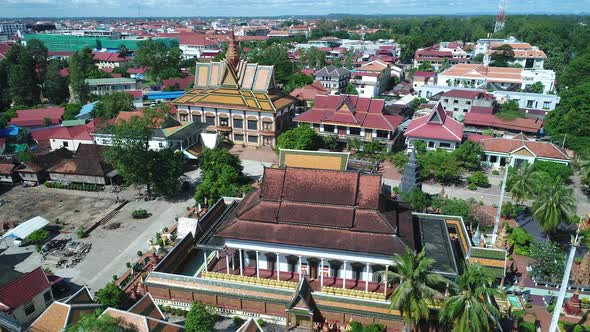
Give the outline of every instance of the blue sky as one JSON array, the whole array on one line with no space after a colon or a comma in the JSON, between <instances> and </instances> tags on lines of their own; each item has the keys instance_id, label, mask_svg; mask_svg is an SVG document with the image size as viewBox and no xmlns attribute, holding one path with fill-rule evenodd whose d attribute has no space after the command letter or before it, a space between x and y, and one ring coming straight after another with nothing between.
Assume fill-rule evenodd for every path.
<instances>
[{"instance_id":1,"label":"blue sky","mask_svg":"<svg viewBox=\"0 0 590 332\"><path fill-rule=\"evenodd\" d=\"M498 0L0 0L0 17L6 17L105 16L109 17L124 16L137 16L139 6L139 15L144 16L265 16L328 14L332 13L401 15L408 14L437 14L444 15L482 13L491 14L497 12ZM590 13L590 0L508 0L507 13L538 13L569 14Z\"/></svg>"}]
</instances>

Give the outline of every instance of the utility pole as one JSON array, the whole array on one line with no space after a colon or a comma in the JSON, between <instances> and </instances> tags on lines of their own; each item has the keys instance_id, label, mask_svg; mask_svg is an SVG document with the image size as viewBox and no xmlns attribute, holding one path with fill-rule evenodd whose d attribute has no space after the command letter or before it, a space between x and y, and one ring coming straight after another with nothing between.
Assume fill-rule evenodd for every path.
<instances>
[{"instance_id":1,"label":"utility pole","mask_svg":"<svg viewBox=\"0 0 590 332\"><path fill-rule=\"evenodd\" d=\"M502 183L500 195L495 221L492 237L492 245L494 244L496 240L499 227L504 196L505 194L506 185L511 159L512 158L508 158L506 162L505 168L504 171L504 177Z\"/></svg>"},{"instance_id":2,"label":"utility pole","mask_svg":"<svg viewBox=\"0 0 590 332\"><path fill-rule=\"evenodd\" d=\"M577 247L578 247L583 236L579 236L581 220L578 224L578 228L576 232L575 239L572 235L571 246L567 262L559 292L557 302L555 306L549 330L549 332L560 332L558 327L558 323L567 290L567 287Z\"/></svg>"}]
</instances>

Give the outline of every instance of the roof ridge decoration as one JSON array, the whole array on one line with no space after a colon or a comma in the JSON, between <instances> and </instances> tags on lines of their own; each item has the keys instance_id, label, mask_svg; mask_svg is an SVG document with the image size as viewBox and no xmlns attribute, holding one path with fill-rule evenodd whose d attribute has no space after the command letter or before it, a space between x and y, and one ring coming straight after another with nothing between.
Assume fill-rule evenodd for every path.
<instances>
[{"instance_id":1,"label":"roof ridge decoration","mask_svg":"<svg viewBox=\"0 0 590 332\"><path fill-rule=\"evenodd\" d=\"M239 51L236 45L234 27L233 20L232 18L230 35L228 48L226 52L226 60L228 60L228 63L232 66L234 70L236 70L238 65L240 56Z\"/></svg>"},{"instance_id":2,"label":"roof ridge decoration","mask_svg":"<svg viewBox=\"0 0 590 332\"><path fill-rule=\"evenodd\" d=\"M428 123L435 123L439 124L444 125L447 116L441 102L439 100L433 109L428 119Z\"/></svg>"}]
</instances>

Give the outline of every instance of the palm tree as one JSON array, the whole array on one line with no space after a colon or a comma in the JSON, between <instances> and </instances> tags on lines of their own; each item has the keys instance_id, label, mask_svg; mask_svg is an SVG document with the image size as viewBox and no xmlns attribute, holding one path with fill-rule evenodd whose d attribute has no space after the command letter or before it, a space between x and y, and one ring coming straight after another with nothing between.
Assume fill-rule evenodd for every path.
<instances>
[{"instance_id":1,"label":"palm tree","mask_svg":"<svg viewBox=\"0 0 590 332\"><path fill-rule=\"evenodd\" d=\"M510 188L510 192L512 193L512 198L517 202L523 203L525 199L531 198L534 192L534 188L537 181L538 173L534 170L532 165L528 163L517 168L515 172L509 174L507 182L513 184Z\"/></svg>"},{"instance_id":2,"label":"palm tree","mask_svg":"<svg viewBox=\"0 0 590 332\"><path fill-rule=\"evenodd\" d=\"M590 182L590 159L583 159L585 160L580 160L578 164L580 168L582 180L586 182Z\"/></svg>"},{"instance_id":3,"label":"palm tree","mask_svg":"<svg viewBox=\"0 0 590 332\"><path fill-rule=\"evenodd\" d=\"M410 328L422 320L427 319L430 313L429 305L433 304L433 299L440 297L440 293L439 289L443 289L450 281L440 275L430 272L431 267L435 261L431 258L427 257L424 249L416 255L407 248L405 255L395 254L392 259L394 272L389 272L387 276L389 282L399 282L399 284L392 294L390 308L399 310L405 322Z\"/></svg>"},{"instance_id":4,"label":"palm tree","mask_svg":"<svg viewBox=\"0 0 590 332\"><path fill-rule=\"evenodd\" d=\"M484 270L479 264L473 264L468 266L462 275L458 277L456 282L458 290L458 294L450 297L446 300L440 311L440 320L445 323L452 324L454 332L481 331L494 331L498 323L499 311L490 299L495 296L503 296L502 292L491 286L495 278Z\"/></svg>"},{"instance_id":5,"label":"palm tree","mask_svg":"<svg viewBox=\"0 0 590 332\"><path fill-rule=\"evenodd\" d=\"M562 219L569 221L571 217L575 215L576 209L576 200L572 189L565 186L559 177L557 177L542 190L533 208L534 211L533 216L539 222L541 227L545 233L552 233L557 227Z\"/></svg>"}]
</instances>

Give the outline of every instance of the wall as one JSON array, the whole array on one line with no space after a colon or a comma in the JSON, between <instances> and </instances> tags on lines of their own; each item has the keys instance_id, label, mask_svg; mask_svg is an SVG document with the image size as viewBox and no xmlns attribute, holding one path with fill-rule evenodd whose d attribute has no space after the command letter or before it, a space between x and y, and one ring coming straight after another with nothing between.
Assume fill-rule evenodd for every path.
<instances>
[{"instance_id":1,"label":"wall","mask_svg":"<svg viewBox=\"0 0 590 332\"><path fill-rule=\"evenodd\" d=\"M451 151L455 150L458 146L459 143L450 141L442 141L426 139L422 139L409 137L406 137L406 141L407 149L408 153L412 151L413 147L413 142L416 141L425 141L427 150L430 150L443 149ZM442 147L441 144L448 144L451 146L449 147Z\"/></svg>"},{"instance_id":2,"label":"wall","mask_svg":"<svg viewBox=\"0 0 590 332\"><path fill-rule=\"evenodd\" d=\"M67 143L67 146L65 146L68 150L73 151L77 151L79 145L82 144L93 144L95 143L91 140L83 140L63 139L50 139L50 146L51 150L56 150L61 148L64 147L64 143Z\"/></svg>"},{"instance_id":3,"label":"wall","mask_svg":"<svg viewBox=\"0 0 590 332\"><path fill-rule=\"evenodd\" d=\"M51 292L51 288L49 288L38 294L32 299L35 309L33 313L27 316L24 309L25 306L23 305L13 310L13 314L16 319L22 324L27 324L31 322L41 314L47 307L44 299L44 295L47 291ZM52 296L49 305L53 300L53 296Z\"/></svg>"},{"instance_id":4,"label":"wall","mask_svg":"<svg viewBox=\"0 0 590 332\"><path fill-rule=\"evenodd\" d=\"M519 104L519 108L527 108L542 109L550 111L550 110L554 110L560 101L560 97L556 95L543 94L529 93L520 92L504 91L496 91L493 93L496 99L516 100Z\"/></svg>"},{"instance_id":5,"label":"wall","mask_svg":"<svg viewBox=\"0 0 590 332\"><path fill-rule=\"evenodd\" d=\"M50 173L50 179L54 181L69 182L80 183L95 184L99 184L103 185L107 184L104 177L100 177L81 175L68 174Z\"/></svg>"}]
</instances>

